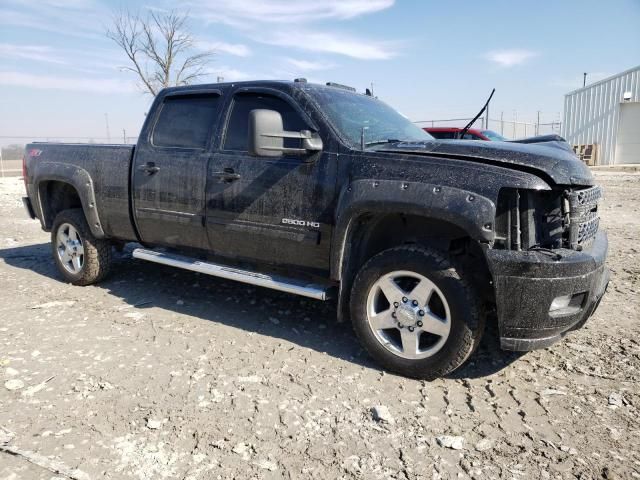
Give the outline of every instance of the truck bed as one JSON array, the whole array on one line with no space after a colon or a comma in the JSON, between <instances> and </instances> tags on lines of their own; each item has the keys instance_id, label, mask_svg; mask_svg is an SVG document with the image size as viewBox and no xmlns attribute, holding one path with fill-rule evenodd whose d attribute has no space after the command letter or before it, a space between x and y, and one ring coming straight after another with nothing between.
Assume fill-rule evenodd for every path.
<instances>
[{"instance_id":1,"label":"truck bed","mask_svg":"<svg viewBox=\"0 0 640 480\"><path fill-rule=\"evenodd\" d=\"M82 144L37 142L28 144L25 151L25 161L31 184L28 188L38 189L38 183L42 181L55 180L58 172L60 180L68 180L69 169L78 171L76 167L87 172L93 186L97 210L100 215L100 222L106 236L127 240L137 240L130 213L130 197L129 193L130 179L130 168L135 146L122 144Z\"/></svg>"}]
</instances>

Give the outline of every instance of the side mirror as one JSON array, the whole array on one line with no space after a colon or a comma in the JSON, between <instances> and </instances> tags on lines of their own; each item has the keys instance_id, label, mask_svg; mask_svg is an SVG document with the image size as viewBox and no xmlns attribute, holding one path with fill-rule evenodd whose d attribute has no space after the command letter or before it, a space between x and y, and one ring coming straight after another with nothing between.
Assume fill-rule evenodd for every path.
<instances>
[{"instance_id":1,"label":"side mirror","mask_svg":"<svg viewBox=\"0 0 640 480\"><path fill-rule=\"evenodd\" d=\"M308 130L303 130L299 132L289 131L284 131L282 118L279 112L273 110L261 109L251 110L249 114L248 142L250 155L255 156L280 157L284 154L301 155L321 151L323 147L322 140L317 134ZM301 148L290 148L284 147L284 138L301 139Z\"/></svg>"}]
</instances>

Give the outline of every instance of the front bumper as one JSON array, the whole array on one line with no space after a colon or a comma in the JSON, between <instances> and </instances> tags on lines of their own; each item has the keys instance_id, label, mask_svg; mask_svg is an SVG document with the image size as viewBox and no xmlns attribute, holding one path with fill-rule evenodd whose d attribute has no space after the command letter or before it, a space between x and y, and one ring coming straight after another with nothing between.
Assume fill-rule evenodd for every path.
<instances>
[{"instance_id":1,"label":"front bumper","mask_svg":"<svg viewBox=\"0 0 640 480\"><path fill-rule=\"evenodd\" d=\"M502 349L524 351L546 347L561 339L567 332L580 328L595 311L606 289L609 279L609 273L605 265L608 248L608 240L605 232L601 231L597 235L590 249L583 251L563 249L553 250L562 257L556 260L554 256L534 251L523 252L504 250L488 250L487 257L494 281L501 345ZM552 303L556 298L564 296L572 297L572 305L551 311Z\"/></svg>"}]
</instances>

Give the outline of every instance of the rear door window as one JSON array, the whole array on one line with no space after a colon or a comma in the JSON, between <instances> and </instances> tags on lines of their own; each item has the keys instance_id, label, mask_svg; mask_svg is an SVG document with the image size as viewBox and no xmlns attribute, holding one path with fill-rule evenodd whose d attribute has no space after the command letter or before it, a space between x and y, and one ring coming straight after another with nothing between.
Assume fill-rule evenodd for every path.
<instances>
[{"instance_id":1,"label":"rear door window","mask_svg":"<svg viewBox=\"0 0 640 480\"><path fill-rule=\"evenodd\" d=\"M186 95L166 97L164 101L152 135L152 145L160 147L168 147L198 149L205 149L218 114L220 96L216 94L206 94L204 95Z\"/></svg>"}]
</instances>

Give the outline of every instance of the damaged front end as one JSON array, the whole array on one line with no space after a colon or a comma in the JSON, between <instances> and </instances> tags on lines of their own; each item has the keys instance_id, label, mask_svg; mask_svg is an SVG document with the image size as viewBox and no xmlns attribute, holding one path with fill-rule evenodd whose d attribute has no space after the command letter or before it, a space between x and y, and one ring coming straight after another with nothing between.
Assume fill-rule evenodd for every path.
<instances>
[{"instance_id":1,"label":"damaged front end","mask_svg":"<svg viewBox=\"0 0 640 480\"><path fill-rule=\"evenodd\" d=\"M602 188L597 186L582 188L570 188L545 191L537 191L506 188L502 189L498 198L496 220L496 238L494 248L519 251L526 250L553 250L562 248L580 251L591 246L596 237L599 227L598 205L602 197Z\"/></svg>"},{"instance_id":2,"label":"damaged front end","mask_svg":"<svg viewBox=\"0 0 640 480\"><path fill-rule=\"evenodd\" d=\"M493 276L502 348L514 350L529 350L548 346L561 338L569 331L580 327L593 314L606 288L609 276L605 266L608 244L605 232L599 230L599 203L602 197L602 190L599 186L581 187L571 186L542 191L507 188L501 189L496 208L496 235L493 247L486 256Z\"/></svg>"}]
</instances>

